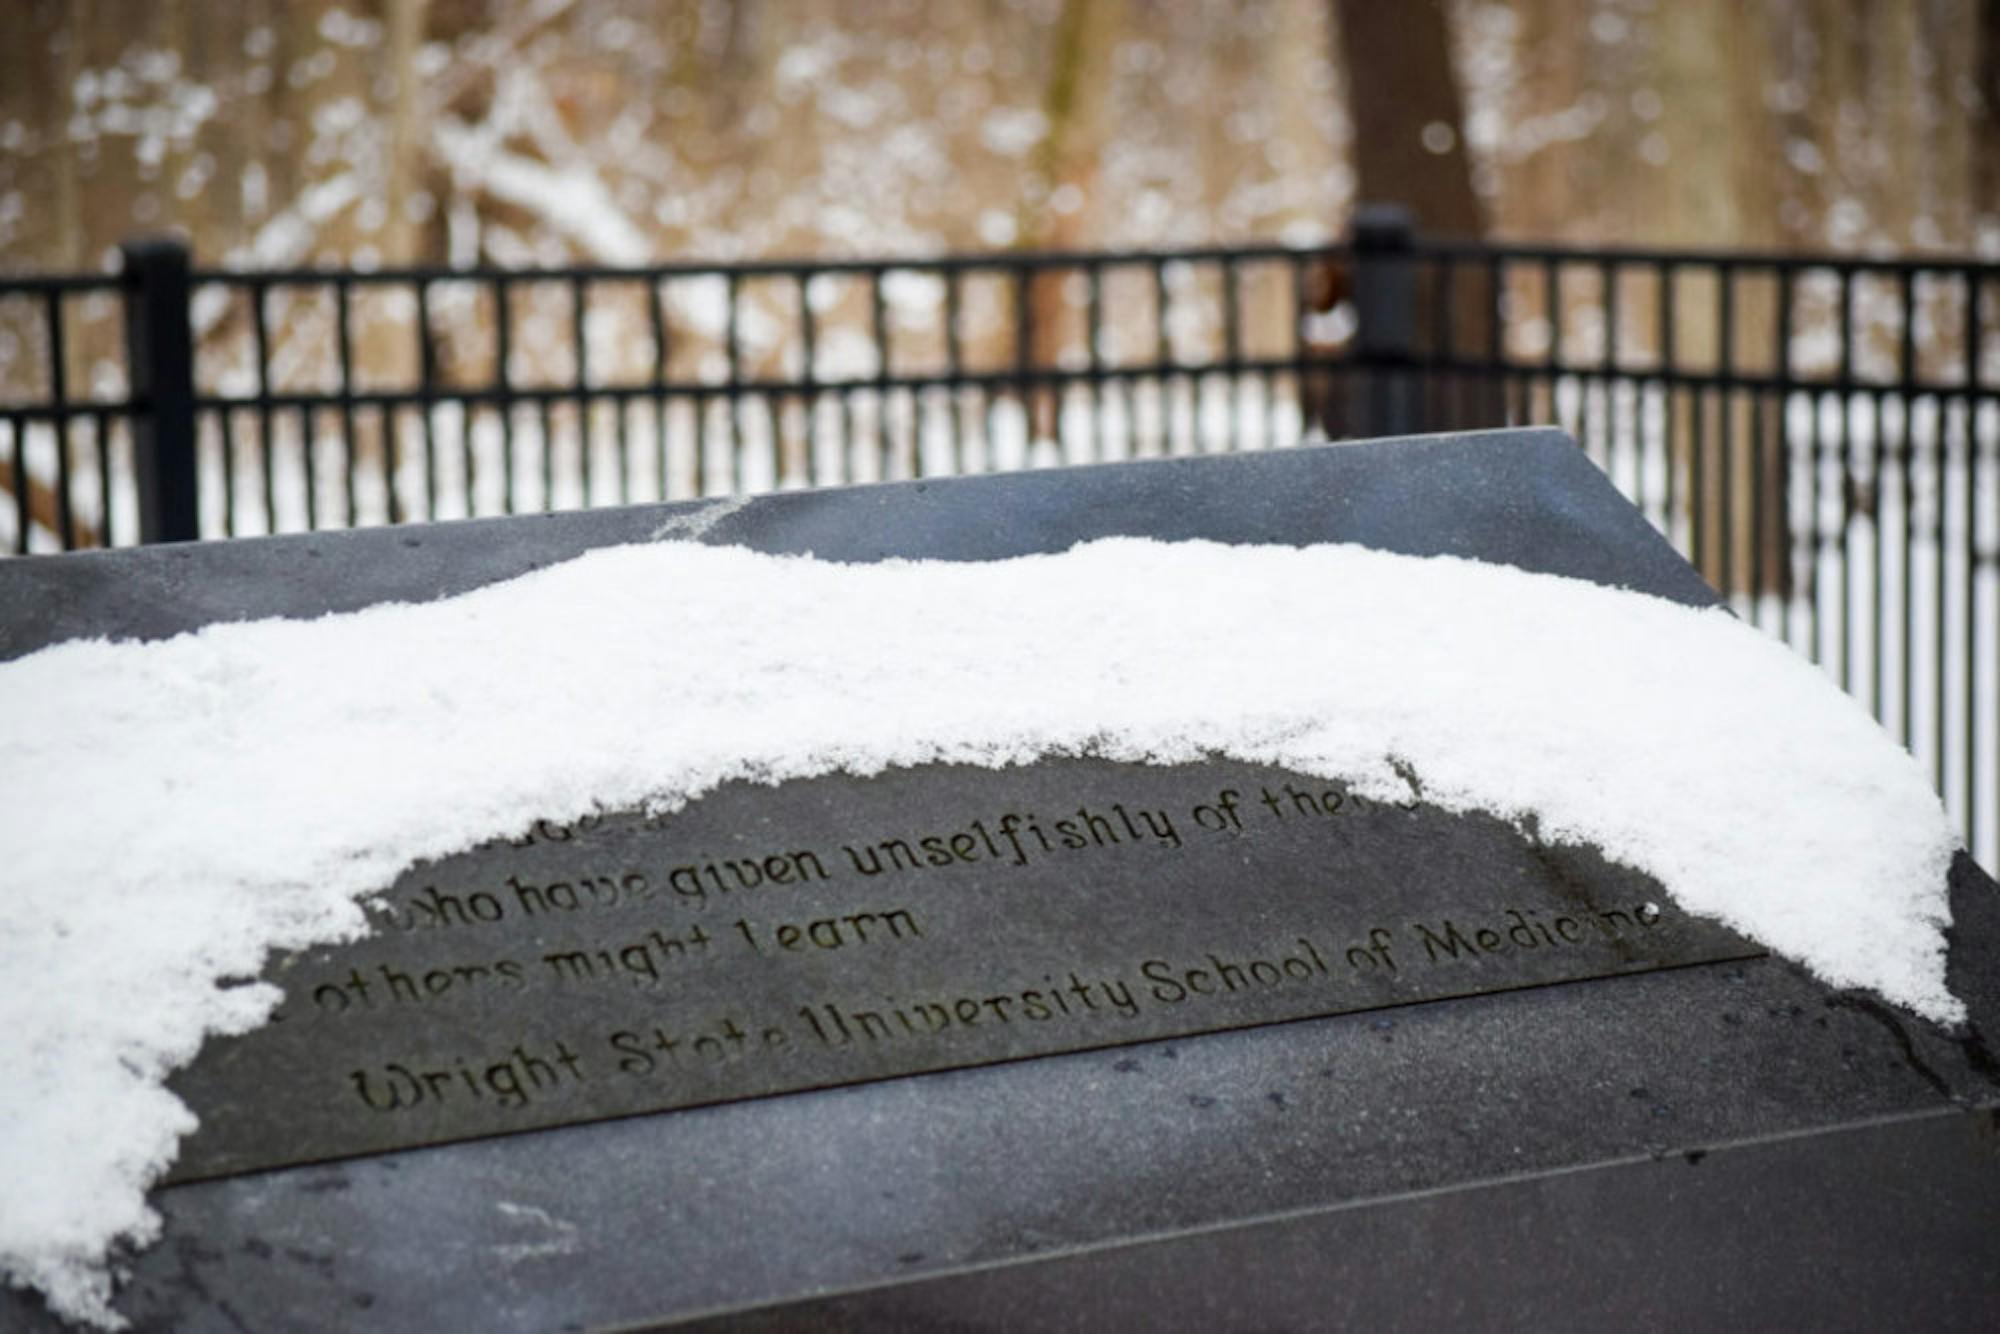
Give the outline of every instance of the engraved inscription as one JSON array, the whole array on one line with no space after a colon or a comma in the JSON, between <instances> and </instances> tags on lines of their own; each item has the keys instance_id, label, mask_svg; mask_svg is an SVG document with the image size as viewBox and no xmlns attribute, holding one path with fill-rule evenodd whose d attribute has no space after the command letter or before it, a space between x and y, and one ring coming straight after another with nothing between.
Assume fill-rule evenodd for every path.
<instances>
[{"instance_id":1,"label":"engraved inscription","mask_svg":"<svg viewBox=\"0 0 2000 1334\"><path fill-rule=\"evenodd\" d=\"M413 870L367 907L376 933L355 944L277 959L268 973L287 993L273 1025L213 1044L174 1082L202 1119L174 1175L186 1179L670 1108L1760 954L1740 937L1672 910L1651 881L1582 850L1542 847L1497 820L1367 799L1339 785L1240 766L1145 767L1072 759L1005 771L945 767L727 789L670 816L612 815L555 825Z\"/></svg>"}]
</instances>

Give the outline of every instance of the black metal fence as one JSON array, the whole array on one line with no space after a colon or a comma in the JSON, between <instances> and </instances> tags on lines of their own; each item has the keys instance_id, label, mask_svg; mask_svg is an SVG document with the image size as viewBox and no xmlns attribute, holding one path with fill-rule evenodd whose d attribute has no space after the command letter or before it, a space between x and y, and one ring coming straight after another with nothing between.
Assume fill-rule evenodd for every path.
<instances>
[{"instance_id":1,"label":"black metal fence","mask_svg":"<svg viewBox=\"0 0 2000 1334\"><path fill-rule=\"evenodd\" d=\"M1367 211L1342 246L536 270L204 272L174 243L134 243L118 276L0 279L0 537L19 552L443 518L1112 459L1281 447L1307 439L1532 422L1560 423L1746 617L1820 662L1925 763L1984 863L2000 866L2000 268L1965 258L1862 258L1437 242L1416 237L1393 211Z\"/></svg>"}]
</instances>

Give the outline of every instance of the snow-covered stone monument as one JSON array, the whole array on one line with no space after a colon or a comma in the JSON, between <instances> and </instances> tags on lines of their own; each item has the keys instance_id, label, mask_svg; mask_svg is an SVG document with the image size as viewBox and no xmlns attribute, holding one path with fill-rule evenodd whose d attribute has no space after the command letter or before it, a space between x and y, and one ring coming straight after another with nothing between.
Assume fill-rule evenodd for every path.
<instances>
[{"instance_id":1,"label":"snow-covered stone monument","mask_svg":"<svg viewBox=\"0 0 2000 1334\"><path fill-rule=\"evenodd\" d=\"M595 1327L702 1318L730 1327L1448 1324L1926 1325L1973 1321L1999 1304L2000 897L1958 845L1920 770L1814 670L1740 624L1563 436L1526 430L0 564L0 841L0 1266L0 1325L410 1329Z\"/></svg>"}]
</instances>

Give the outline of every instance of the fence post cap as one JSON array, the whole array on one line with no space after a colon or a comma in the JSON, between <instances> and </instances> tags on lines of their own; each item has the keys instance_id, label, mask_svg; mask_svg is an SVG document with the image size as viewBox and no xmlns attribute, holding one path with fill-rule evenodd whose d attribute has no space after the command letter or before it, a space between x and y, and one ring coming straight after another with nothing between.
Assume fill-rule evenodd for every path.
<instances>
[{"instance_id":1,"label":"fence post cap","mask_svg":"<svg viewBox=\"0 0 2000 1334\"><path fill-rule=\"evenodd\" d=\"M1406 251L1414 248L1415 236L1414 214L1407 208L1399 204L1373 203L1356 206L1350 224L1351 242L1358 249Z\"/></svg>"},{"instance_id":2,"label":"fence post cap","mask_svg":"<svg viewBox=\"0 0 2000 1334\"><path fill-rule=\"evenodd\" d=\"M138 236L126 239L119 246L123 267L127 272L152 265L177 263L183 267L189 266L192 255L191 245L185 237L170 233Z\"/></svg>"}]
</instances>

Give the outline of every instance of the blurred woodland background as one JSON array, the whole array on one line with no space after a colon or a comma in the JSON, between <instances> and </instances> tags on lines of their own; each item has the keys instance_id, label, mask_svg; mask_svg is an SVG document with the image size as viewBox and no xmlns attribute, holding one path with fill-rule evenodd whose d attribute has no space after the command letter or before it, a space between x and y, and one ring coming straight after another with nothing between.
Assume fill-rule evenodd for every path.
<instances>
[{"instance_id":1,"label":"blurred woodland background","mask_svg":"<svg viewBox=\"0 0 2000 1334\"><path fill-rule=\"evenodd\" d=\"M0 61L0 273L116 272L122 240L178 232L206 270L609 266L1274 243L1297 250L1341 239L1358 202L1401 202L1430 236L1851 254L2000 255L2000 0L645 0L13 0ZM1355 326L1332 267L1279 260L1258 265L1170 262L1041 273L1017 293L1003 271L942 278L920 268L743 281L719 272L574 285L558 273L495 288L446 278L356 286L197 280L191 302L200 457L211 535L569 505L962 469L960 409L869 389L889 374L1216 365L1234 345L1251 358L1338 355ZM1502 316L1508 355L1820 374L1895 378L1902 350L1926 379L2000 367L2000 317L1979 324L1973 283L1832 272L1655 275L1582 264L1562 284L1524 264L1494 278L1497 302L1466 281L1449 304L1464 347ZM0 291L0 491L13 491L20 542L130 534L130 447L118 418L85 412L72 429L7 411L67 383L89 406L123 400L126 322L109 284L54 299ZM1019 391L971 397L986 467L1346 433L1299 375L1279 375L1198 395L1185 376L1156 377L1149 398ZM377 395L374 412L256 411L257 399L342 391ZM653 378L700 391L652 404L547 400ZM1582 380L1552 381L1520 419L1578 419ZM1657 492L1692 485L1690 440L1656 446ZM731 384L804 383L782 406L726 402ZM477 405L495 383L545 395L536 413ZM633 461L631 432L658 435L657 459ZM1613 445L1638 453L1636 407ZM1659 332L1679 288L1671 347Z\"/></svg>"},{"instance_id":2,"label":"blurred woodland background","mask_svg":"<svg viewBox=\"0 0 2000 1334\"><path fill-rule=\"evenodd\" d=\"M1971 0L1452 0L1440 6L1333 0L403 0L13 0L0 57L0 270L106 269L124 237L172 228L191 237L199 263L231 265L613 262L941 252L997 248L1318 241L1338 235L1356 198L1405 198L1438 230L1507 238L1847 250L2000 252L2000 1Z\"/></svg>"}]
</instances>

